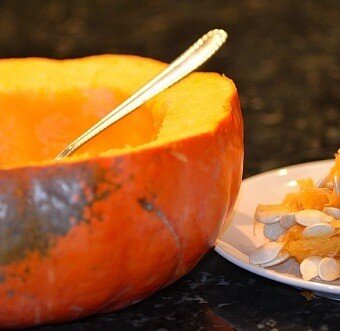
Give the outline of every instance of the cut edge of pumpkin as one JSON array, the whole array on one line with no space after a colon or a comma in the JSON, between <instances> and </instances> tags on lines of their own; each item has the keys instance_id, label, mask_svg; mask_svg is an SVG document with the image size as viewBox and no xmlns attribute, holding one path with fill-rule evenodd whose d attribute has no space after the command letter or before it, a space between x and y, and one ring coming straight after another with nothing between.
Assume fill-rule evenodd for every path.
<instances>
[{"instance_id":1,"label":"cut edge of pumpkin","mask_svg":"<svg viewBox=\"0 0 340 331\"><path fill-rule=\"evenodd\" d=\"M148 137L139 145L108 149L98 153L86 152L87 144L82 147L75 155L66 159L55 161L52 155L45 159L37 161L24 161L1 166L0 170L3 171L20 168L35 167L43 167L58 164L82 162L91 159L116 157L161 147L167 148L193 138L206 134L214 134L220 123L228 118L232 109L232 101L237 95L237 91L233 82L226 77L215 73L209 73L195 72L148 102L144 106L126 117L130 117L143 111L146 116L152 116L151 124L154 128L153 137ZM26 59L18 60L0 60L0 70L4 66L14 66L18 65L22 67L17 74L29 74L30 70L36 70L31 74L42 75L43 68L63 64L68 75L75 81L73 64L81 65L77 62L83 63L84 71L89 70L93 73L88 78L88 89L110 88L119 90L125 98L130 95L166 65L156 60L140 58L135 56L113 55L102 55L73 60ZM31 85L31 90L27 90L30 85L29 82L24 83L24 93L30 93L38 91L48 97L53 98L58 90L58 82L53 81L52 86L46 85L42 92L38 89L44 86L40 81L35 90ZM11 89L15 92L15 86L8 81L16 79L11 72L7 72L0 81L0 99L2 93L8 93ZM108 82L106 77L110 75L110 70L117 75L122 69L127 69L125 82L116 83ZM73 140L58 145L60 150ZM136 74L136 70L141 70L142 79ZM1 82L2 79L6 83L7 78L7 90ZM136 126L144 116L139 115ZM125 118L120 123L113 125L112 129L124 122ZM91 67L95 64L97 65L96 71ZM28 66L33 61L33 69ZM71 83L69 89L74 93ZM46 74L48 76L54 74L51 68L52 73ZM98 67L98 62L104 62ZM46 133L50 132L47 126ZM99 136L92 140L100 139ZM86 90L86 78L84 84ZM146 121L144 125L149 126ZM66 68L69 62L69 69Z\"/></svg>"}]
</instances>

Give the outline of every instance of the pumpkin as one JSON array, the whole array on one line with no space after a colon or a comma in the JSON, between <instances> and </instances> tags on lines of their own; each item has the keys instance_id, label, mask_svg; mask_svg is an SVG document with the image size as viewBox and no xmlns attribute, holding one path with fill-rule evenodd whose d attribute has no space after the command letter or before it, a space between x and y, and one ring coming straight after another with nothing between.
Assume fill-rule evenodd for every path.
<instances>
[{"instance_id":1,"label":"pumpkin","mask_svg":"<svg viewBox=\"0 0 340 331\"><path fill-rule=\"evenodd\" d=\"M215 240L219 229L230 213L236 198L241 180L243 156L243 128L237 92L232 80L215 73L194 73L148 102L84 146L72 157L57 162L53 159L65 146L163 69L165 64L154 60L134 56L104 55L71 60L33 59L4 59L0 63L0 327L19 327L66 321L96 313L116 311L140 300L174 281L192 269Z\"/></svg>"}]
</instances>

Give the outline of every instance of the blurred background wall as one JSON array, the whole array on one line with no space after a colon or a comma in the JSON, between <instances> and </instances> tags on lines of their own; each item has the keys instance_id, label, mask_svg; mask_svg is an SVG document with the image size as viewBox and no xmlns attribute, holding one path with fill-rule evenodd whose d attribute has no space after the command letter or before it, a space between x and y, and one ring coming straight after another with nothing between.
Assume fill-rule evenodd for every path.
<instances>
[{"instance_id":1,"label":"blurred background wall","mask_svg":"<svg viewBox=\"0 0 340 331\"><path fill-rule=\"evenodd\" d=\"M103 53L130 53L170 61L198 37L212 28L225 28L229 34L228 45L202 69L223 73L235 80L239 90L245 123L246 145L245 176L269 169L290 164L331 157L340 144L340 2L336 0L315 1L305 0L283 0L279 1L265 0L204 0L181 1L153 0L146 1L134 0L67 0L63 1L51 0L1 0L0 5L0 58L36 56L59 58L70 58Z\"/></svg>"}]
</instances>

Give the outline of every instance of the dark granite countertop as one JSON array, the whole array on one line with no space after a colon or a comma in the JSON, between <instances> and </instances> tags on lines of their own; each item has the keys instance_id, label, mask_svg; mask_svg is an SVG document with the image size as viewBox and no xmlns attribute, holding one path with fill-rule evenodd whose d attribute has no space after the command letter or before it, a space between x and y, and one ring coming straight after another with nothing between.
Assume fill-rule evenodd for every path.
<instances>
[{"instance_id":1,"label":"dark granite countertop","mask_svg":"<svg viewBox=\"0 0 340 331\"><path fill-rule=\"evenodd\" d=\"M336 0L315 1L233 0L179 1L157 0L148 1L130 0L65 1L23 0L0 1L0 57L44 56L62 58L104 53L132 53L169 61L200 35L215 27L225 28L230 36L229 43L204 69L224 73L234 79L239 89L245 123L245 177L277 167L331 157L340 144L340 2ZM128 330L133 329L149 330L340 330L340 303L318 298L309 301L297 290L259 277L242 270L210 251L190 274L144 301L117 313L98 316L59 326L44 326L37 330Z\"/></svg>"}]
</instances>

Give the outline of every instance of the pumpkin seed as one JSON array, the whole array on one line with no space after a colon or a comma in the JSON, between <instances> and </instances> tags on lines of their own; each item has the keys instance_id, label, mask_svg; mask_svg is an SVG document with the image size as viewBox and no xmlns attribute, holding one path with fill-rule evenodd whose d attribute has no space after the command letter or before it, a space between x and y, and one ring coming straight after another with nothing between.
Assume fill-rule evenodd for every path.
<instances>
[{"instance_id":1,"label":"pumpkin seed","mask_svg":"<svg viewBox=\"0 0 340 331\"><path fill-rule=\"evenodd\" d=\"M262 266L260 267L264 267L264 268L278 265L283 263L287 261L290 257L289 253L285 251L281 251L278 256L272 261L268 263L260 265Z\"/></svg>"},{"instance_id":2,"label":"pumpkin seed","mask_svg":"<svg viewBox=\"0 0 340 331\"><path fill-rule=\"evenodd\" d=\"M332 216L337 220L339 220L340 218L340 208L332 207L325 207L322 211L328 215Z\"/></svg>"},{"instance_id":3,"label":"pumpkin seed","mask_svg":"<svg viewBox=\"0 0 340 331\"><path fill-rule=\"evenodd\" d=\"M288 213L282 217L279 222L281 227L286 230L290 229L293 225L296 225L295 218L295 213Z\"/></svg>"},{"instance_id":4,"label":"pumpkin seed","mask_svg":"<svg viewBox=\"0 0 340 331\"><path fill-rule=\"evenodd\" d=\"M318 210L312 209L308 209L306 210L302 210L298 211L295 215L295 221L299 224L306 227L316 223L325 222L329 223L332 219L332 217Z\"/></svg>"},{"instance_id":5,"label":"pumpkin seed","mask_svg":"<svg viewBox=\"0 0 340 331\"><path fill-rule=\"evenodd\" d=\"M330 179L330 174L329 172L326 176L318 180L315 185L316 187L321 188L325 187L325 186Z\"/></svg>"},{"instance_id":6,"label":"pumpkin seed","mask_svg":"<svg viewBox=\"0 0 340 331\"><path fill-rule=\"evenodd\" d=\"M316 256L309 256L302 261L300 265L300 272L304 280L310 280L317 277L318 275L318 266L320 262L322 259L322 257Z\"/></svg>"},{"instance_id":7,"label":"pumpkin seed","mask_svg":"<svg viewBox=\"0 0 340 331\"><path fill-rule=\"evenodd\" d=\"M267 263L271 262L278 257L279 254L283 248L283 244L281 243L274 242L270 242L264 244L251 253L249 259L251 263L259 265L267 264Z\"/></svg>"},{"instance_id":8,"label":"pumpkin seed","mask_svg":"<svg viewBox=\"0 0 340 331\"><path fill-rule=\"evenodd\" d=\"M305 228L302 232L302 236L306 238L313 238L326 237L330 237L335 233L335 229L331 224L323 222L319 222L321 223L315 223Z\"/></svg>"},{"instance_id":9,"label":"pumpkin seed","mask_svg":"<svg viewBox=\"0 0 340 331\"><path fill-rule=\"evenodd\" d=\"M285 231L286 230L282 227L281 227L280 223L274 223L272 224L267 224L264 226L264 230L263 232L265 237L273 241L276 241Z\"/></svg>"},{"instance_id":10,"label":"pumpkin seed","mask_svg":"<svg viewBox=\"0 0 340 331\"><path fill-rule=\"evenodd\" d=\"M324 281L333 281L339 278L340 274L340 266L338 262L333 258L326 257L321 260L318 265L318 276Z\"/></svg>"},{"instance_id":11,"label":"pumpkin seed","mask_svg":"<svg viewBox=\"0 0 340 331\"><path fill-rule=\"evenodd\" d=\"M256 212L254 217L256 221L266 224L271 224L279 222L282 217L285 214L281 212L267 211L263 211L261 212Z\"/></svg>"},{"instance_id":12,"label":"pumpkin seed","mask_svg":"<svg viewBox=\"0 0 340 331\"><path fill-rule=\"evenodd\" d=\"M334 175L333 179L334 185L334 189L336 193L337 196L340 197L340 176L338 175Z\"/></svg>"}]
</instances>

